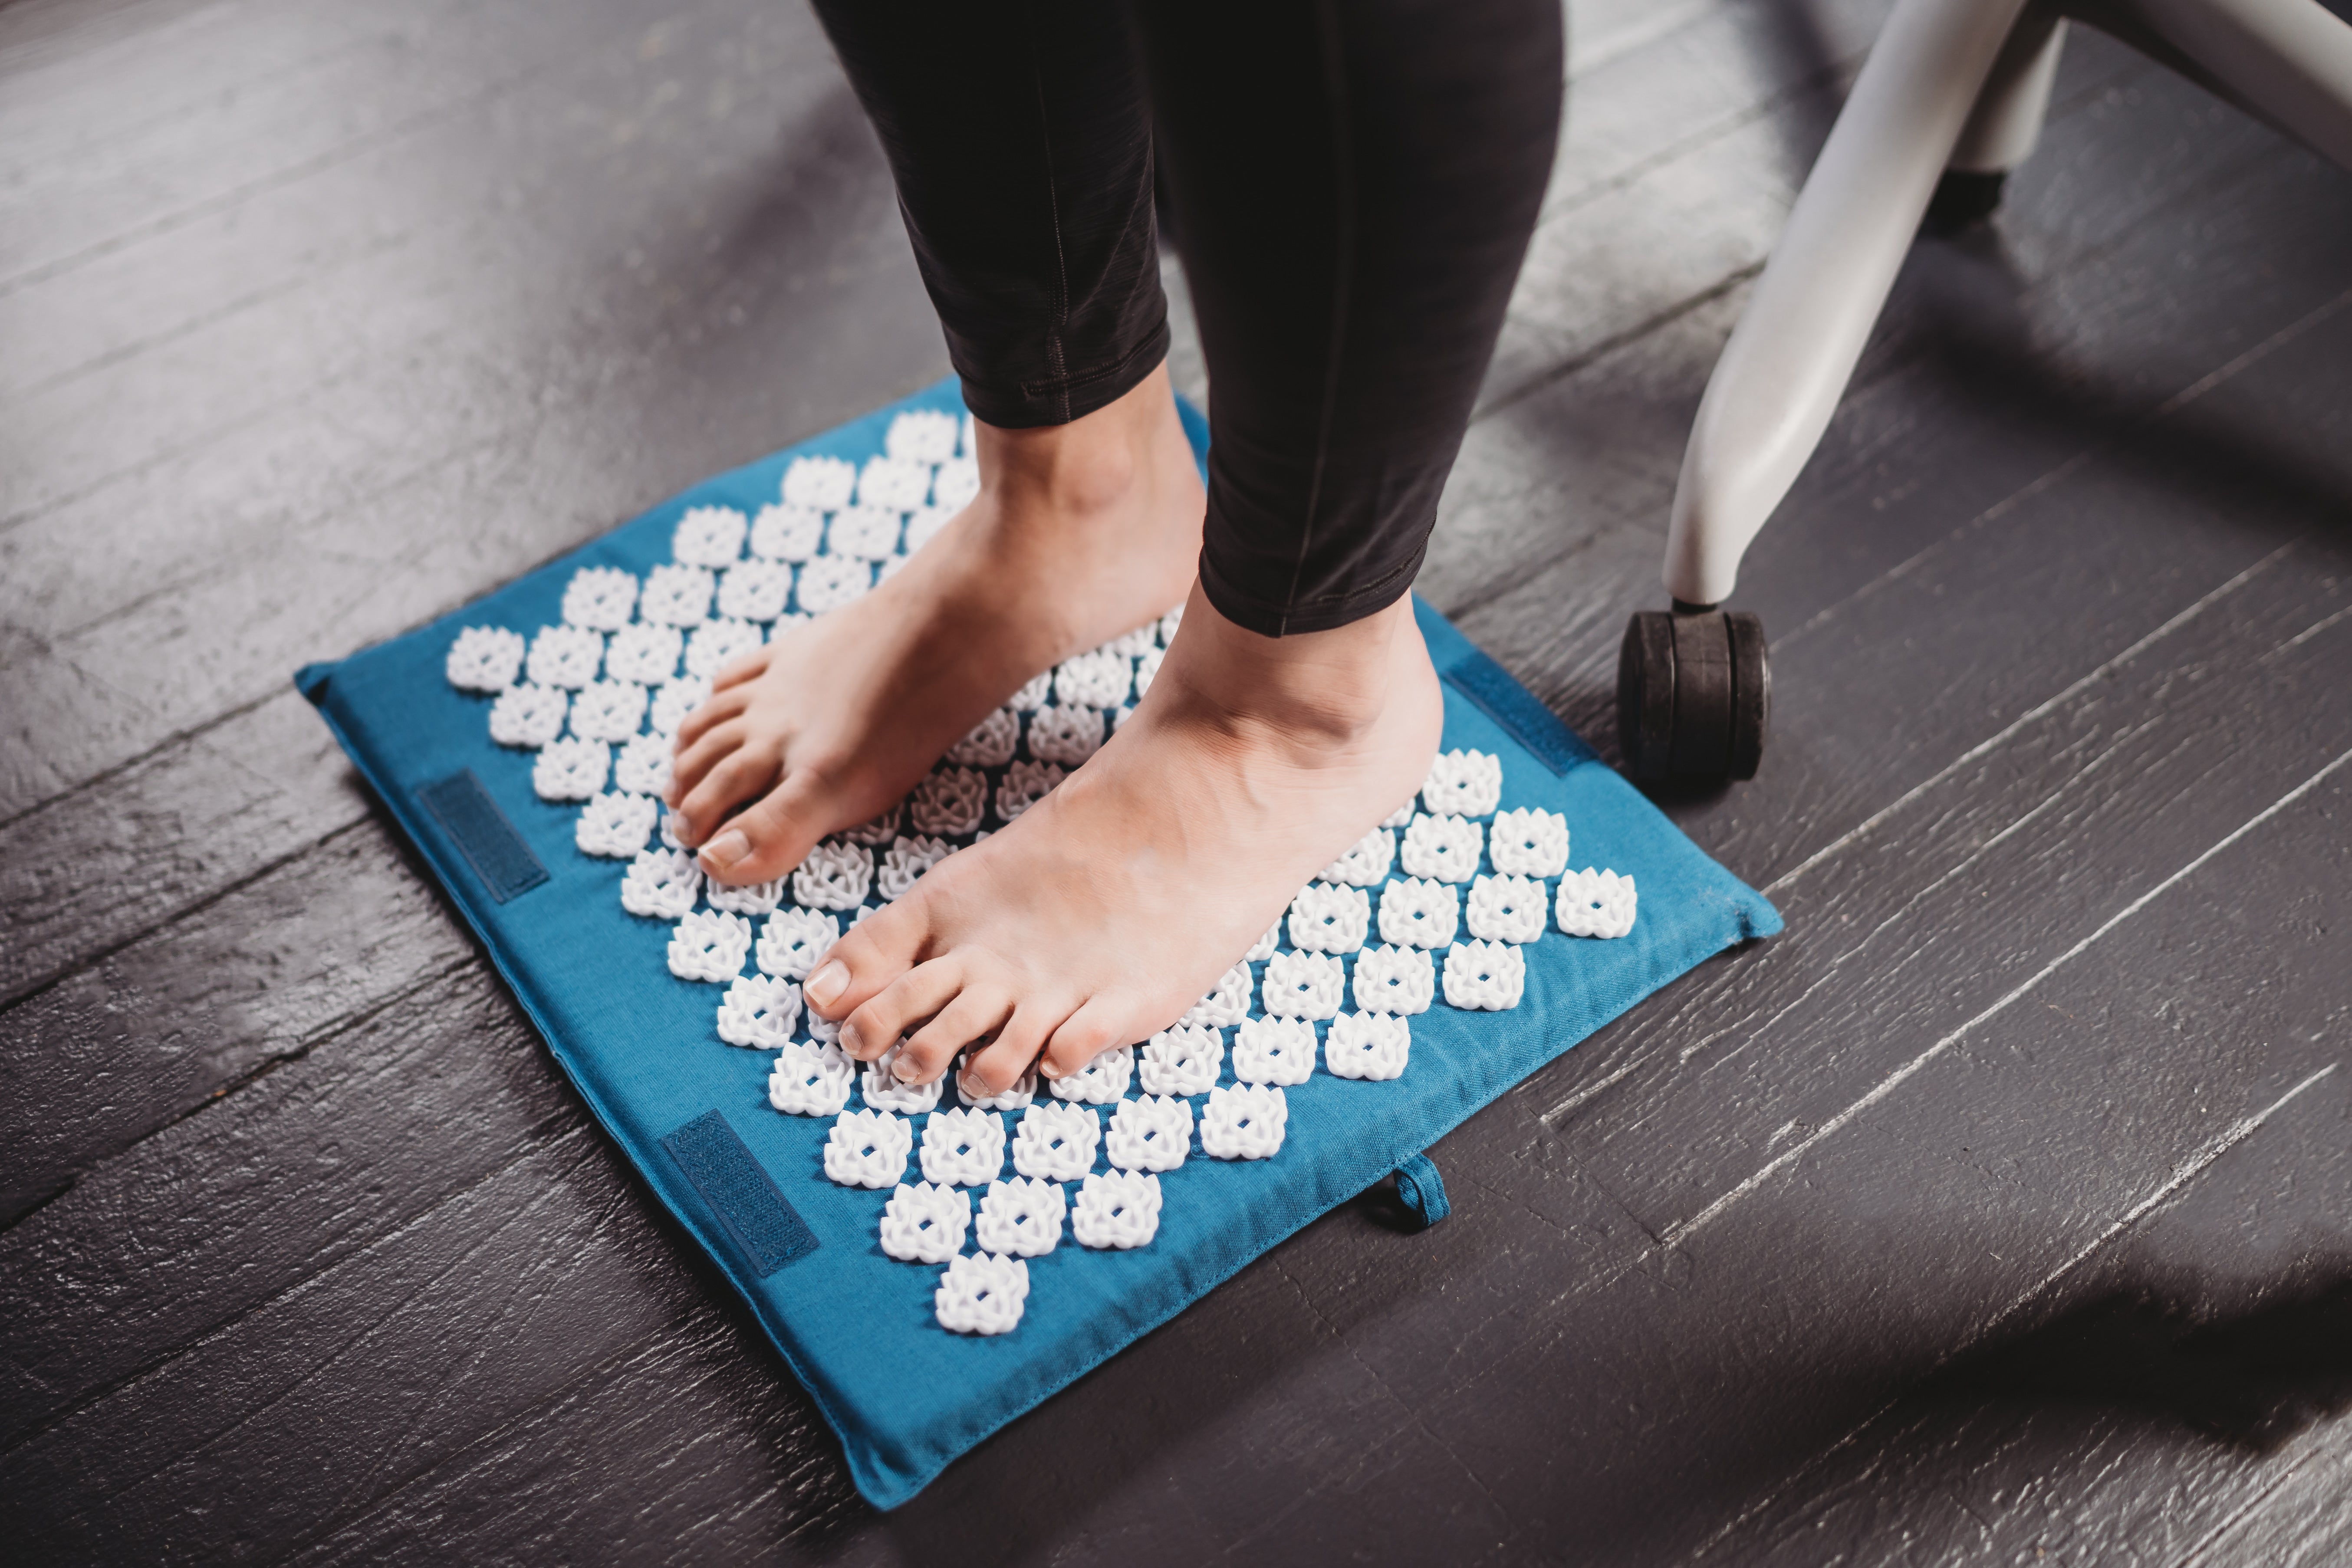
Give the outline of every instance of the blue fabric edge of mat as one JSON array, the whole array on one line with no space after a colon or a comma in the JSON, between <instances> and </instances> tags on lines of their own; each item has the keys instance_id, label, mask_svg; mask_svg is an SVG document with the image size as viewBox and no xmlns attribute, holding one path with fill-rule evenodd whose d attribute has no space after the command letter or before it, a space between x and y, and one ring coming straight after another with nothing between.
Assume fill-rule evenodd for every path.
<instances>
[{"instance_id":1,"label":"blue fabric edge of mat","mask_svg":"<svg viewBox=\"0 0 2352 1568\"><path fill-rule=\"evenodd\" d=\"M912 1500L972 1447L1043 1404L1136 1341L1153 1331L1337 1205L1300 1215L1257 1253L1240 1258L1161 1312L1147 1317L1126 1342L1099 1355L1082 1356L954 1453L916 1473L877 1470L845 1420L772 1321L722 1221L690 1184L658 1181L587 1081L480 913L462 874L471 866L423 805L388 784L341 721L331 700L331 679L340 659L302 666L293 678L369 787L418 848L580 1098L641 1181L727 1279L840 1440L854 1485L866 1502L887 1512ZM1559 775L1591 765L1616 776L1592 748L1424 600L1413 596L1414 615L1440 678ZM951 377L792 446L703 479L635 516L659 510L715 482L926 399L955 380ZM472 605L539 573L563 569L575 552L604 536L600 533L457 606L369 647L415 635L464 615ZM1502 1082L1431 1133L1424 1150L1594 1031L1559 1042L1528 1073ZM1779 912L1761 894L1741 885L1753 905L1742 904L1743 942L1770 937L1784 929ZM1207 421L1191 402L1178 398L1180 416L1197 452L1206 452ZM1391 1173L1385 1165L1364 1175L1359 1191ZM1678 974L1630 1002L1603 1026Z\"/></svg>"}]
</instances>

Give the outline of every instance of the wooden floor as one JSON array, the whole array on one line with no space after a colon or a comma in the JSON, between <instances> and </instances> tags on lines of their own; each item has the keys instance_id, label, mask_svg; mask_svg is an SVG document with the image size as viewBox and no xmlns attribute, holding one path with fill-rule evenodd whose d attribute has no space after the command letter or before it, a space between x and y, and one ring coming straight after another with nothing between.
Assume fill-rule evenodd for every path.
<instances>
[{"instance_id":1,"label":"wooden floor","mask_svg":"<svg viewBox=\"0 0 2352 1568\"><path fill-rule=\"evenodd\" d=\"M1992 231L1918 247L1853 395L1741 583L1774 637L1776 732L1753 784L1668 805L1689 833L1786 911L1786 936L1709 963L1528 1081L1438 1147L1455 1217L1411 1238L1368 1200L1331 1215L964 1461L895 1515L864 1508L809 1400L622 1164L288 678L460 604L688 483L919 386L945 369L873 141L805 10L749 0L17 0L0 15L0 1533L16 1560L823 1561L2329 1563L2352 1552L2352 180L2097 37L2076 35L2045 142ZM1672 478L1703 381L1878 18L1881 0L1598 0L1578 5L1570 129L1546 217L1421 590L1604 749L1622 617L1652 605Z\"/></svg>"}]
</instances>

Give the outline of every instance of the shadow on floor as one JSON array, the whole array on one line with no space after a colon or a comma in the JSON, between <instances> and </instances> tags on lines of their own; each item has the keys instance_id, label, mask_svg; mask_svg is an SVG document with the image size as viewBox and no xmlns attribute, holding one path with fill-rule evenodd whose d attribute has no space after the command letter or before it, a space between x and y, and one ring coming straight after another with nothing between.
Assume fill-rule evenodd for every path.
<instances>
[{"instance_id":1,"label":"shadow on floor","mask_svg":"<svg viewBox=\"0 0 2352 1568\"><path fill-rule=\"evenodd\" d=\"M2153 1289L2120 1290L2084 1302L2011 1337L1997 1340L1967 1352L1921 1385L1915 1398L1927 1405L2012 1405L2105 1410L2184 1426L2210 1439L2254 1453L2271 1454L2318 1423L2352 1409L2352 1275L2339 1270L2330 1279L2274 1285L2252 1304L2228 1309Z\"/></svg>"}]
</instances>

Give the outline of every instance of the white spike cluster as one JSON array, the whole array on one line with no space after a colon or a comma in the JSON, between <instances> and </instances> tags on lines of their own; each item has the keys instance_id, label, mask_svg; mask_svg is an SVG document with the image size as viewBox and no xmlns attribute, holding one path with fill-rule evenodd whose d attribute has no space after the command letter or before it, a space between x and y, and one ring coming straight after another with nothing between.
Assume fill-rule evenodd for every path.
<instances>
[{"instance_id":1,"label":"white spike cluster","mask_svg":"<svg viewBox=\"0 0 2352 1568\"><path fill-rule=\"evenodd\" d=\"M468 626L461 630L447 656L445 668L449 683L462 690L490 693L501 692L515 682L525 658L525 643L518 633L500 627Z\"/></svg>"},{"instance_id":2,"label":"white spike cluster","mask_svg":"<svg viewBox=\"0 0 2352 1568\"><path fill-rule=\"evenodd\" d=\"M667 963L672 973L682 979L715 983L731 981L738 975L751 947L753 933L749 921L740 915L718 910L702 910L685 913L674 929L667 946Z\"/></svg>"},{"instance_id":3,"label":"white spike cluster","mask_svg":"<svg viewBox=\"0 0 2352 1568\"><path fill-rule=\"evenodd\" d=\"M638 582L633 574L617 568L585 567L576 572L567 584L562 602L562 617L569 625L603 632L616 632L630 625L637 600Z\"/></svg>"},{"instance_id":4,"label":"white spike cluster","mask_svg":"<svg viewBox=\"0 0 2352 1568\"><path fill-rule=\"evenodd\" d=\"M594 795L583 808L575 826L575 845L583 855L631 860L644 848L655 826L658 813L658 803L644 794L606 792Z\"/></svg>"},{"instance_id":5,"label":"white spike cluster","mask_svg":"<svg viewBox=\"0 0 2352 1568\"><path fill-rule=\"evenodd\" d=\"M1362 889L1376 887L1387 879L1395 856L1395 839L1390 828L1377 826L1318 875L1318 880Z\"/></svg>"},{"instance_id":6,"label":"white spike cluster","mask_svg":"<svg viewBox=\"0 0 2352 1568\"><path fill-rule=\"evenodd\" d=\"M573 738L552 741L541 750L533 766L532 782L535 793L543 800L557 802L588 801L604 789L609 776L611 751L604 742Z\"/></svg>"},{"instance_id":7,"label":"white spike cluster","mask_svg":"<svg viewBox=\"0 0 2352 1568\"><path fill-rule=\"evenodd\" d=\"M1088 1174L1069 1215L1072 1236L1084 1247L1100 1249L1131 1249L1148 1245L1156 1235L1163 1197L1158 1176L1147 1172L1119 1170Z\"/></svg>"},{"instance_id":8,"label":"white spike cluster","mask_svg":"<svg viewBox=\"0 0 2352 1568\"><path fill-rule=\"evenodd\" d=\"M1003 1169L1006 1139L1001 1119L992 1110L961 1109L931 1111L926 1119L922 1136L920 1161L925 1179L935 1184L961 1186L978 1185L993 1181Z\"/></svg>"},{"instance_id":9,"label":"white spike cluster","mask_svg":"<svg viewBox=\"0 0 2352 1568\"><path fill-rule=\"evenodd\" d=\"M1422 803L1430 815L1482 817L1497 810L1502 784L1501 759L1486 752L1456 749L1435 756L1421 793Z\"/></svg>"},{"instance_id":10,"label":"white spike cluster","mask_svg":"<svg viewBox=\"0 0 2352 1568\"><path fill-rule=\"evenodd\" d=\"M574 624L543 627L532 640L525 666L530 679L538 684L576 690L595 680L604 656L604 637L599 632Z\"/></svg>"},{"instance_id":11,"label":"white spike cluster","mask_svg":"<svg viewBox=\"0 0 2352 1568\"><path fill-rule=\"evenodd\" d=\"M769 1103L780 1112L810 1117L832 1117L844 1111L855 1086L855 1063L835 1045L796 1041L783 1046L774 1062L768 1083Z\"/></svg>"},{"instance_id":12,"label":"white spike cluster","mask_svg":"<svg viewBox=\"0 0 2352 1568\"><path fill-rule=\"evenodd\" d=\"M1184 1027L1215 1029L1237 1025L1249 1015L1255 983L1246 961L1230 968L1212 991L1184 1015L1180 1024Z\"/></svg>"},{"instance_id":13,"label":"white spike cluster","mask_svg":"<svg viewBox=\"0 0 2352 1568\"><path fill-rule=\"evenodd\" d=\"M1570 936L1612 939L1630 933L1636 916L1636 891L1633 879L1610 870L1586 869L1563 879L1558 894L1557 919L1560 931Z\"/></svg>"},{"instance_id":14,"label":"white spike cluster","mask_svg":"<svg viewBox=\"0 0 2352 1568\"><path fill-rule=\"evenodd\" d=\"M937 1106L943 1091L941 1079L936 1078L926 1083L917 1084L902 1081L894 1070L904 1044L903 1040L866 1065L860 1078L860 1095L869 1109L915 1115L931 1110Z\"/></svg>"},{"instance_id":15,"label":"white spike cluster","mask_svg":"<svg viewBox=\"0 0 2352 1568\"><path fill-rule=\"evenodd\" d=\"M844 1111L836 1118L828 1135L823 1157L825 1174L837 1184L878 1190L895 1185L903 1173L913 1142L908 1122L886 1111L863 1109Z\"/></svg>"},{"instance_id":16,"label":"white spike cluster","mask_svg":"<svg viewBox=\"0 0 2352 1568\"><path fill-rule=\"evenodd\" d=\"M1286 920L1292 946L1304 951L1335 954L1351 953L1361 948L1370 929L1370 909L1369 895L1360 888L1319 881L1308 884L1292 901Z\"/></svg>"},{"instance_id":17,"label":"white spike cluster","mask_svg":"<svg viewBox=\"0 0 2352 1568\"><path fill-rule=\"evenodd\" d=\"M1363 1013L1402 1016L1424 1013L1435 995L1435 970L1430 952L1418 947L1385 945L1367 949L1358 957L1351 981L1351 994L1357 1008Z\"/></svg>"},{"instance_id":18,"label":"white spike cluster","mask_svg":"<svg viewBox=\"0 0 2352 1568\"><path fill-rule=\"evenodd\" d=\"M1233 1075L1239 1082L1291 1086L1305 1083L1312 1073L1317 1046L1316 1033L1312 1024L1299 1018L1265 1017L1245 1020L1236 1031L1232 1056Z\"/></svg>"},{"instance_id":19,"label":"white spike cluster","mask_svg":"<svg viewBox=\"0 0 2352 1568\"><path fill-rule=\"evenodd\" d=\"M1224 1065L1224 1049L1218 1029L1210 1026L1180 1025L1154 1035L1143 1047L1137 1068L1140 1087L1148 1095L1188 1097L1206 1092L1220 1078Z\"/></svg>"},{"instance_id":20,"label":"white spike cluster","mask_svg":"<svg viewBox=\"0 0 2352 1568\"><path fill-rule=\"evenodd\" d=\"M717 1031L721 1039L733 1046L777 1050L790 1044L803 1005L798 984L757 973L733 979L717 1013Z\"/></svg>"},{"instance_id":21,"label":"white spike cluster","mask_svg":"<svg viewBox=\"0 0 2352 1568\"><path fill-rule=\"evenodd\" d=\"M1475 940L1448 948L1445 959L1443 983L1447 1004L1460 1009L1499 1011L1517 1007L1521 998L1525 978L1525 961L1517 946L1509 943Z\"/></svg>"},{"instance_id":22,"label":"white spike cluster","mask_svg":"<svg viewBox=\"0 0 2352 1568\"><path fill-rule=\"evenodd\" d=\"M984 1254L956 1256L943 1271L934 1296L935 1317L942 1327L955 1332L986 1335L1003 1334L1017 1326L1024 1312L1029 1282L1025 1261Z\"/></svg>"},{"instance_id":23,"label":"white spike cluster","mask_svg":"<svg viewBox=\"0 0 2352 1568\"><path fill-rule=\"evenodd\" d=\"M1269 1016L1317 1020L1329 1019L1338 1013L1345 983L1345 972L1339 957L1323 953L1295 952L1276 953L1267 963L1261 996L1262 1010Z\"/></svg>"},{"instance_id":24,"label":"white spike cluster","mask_svg":"<svg viewBox=\"0 0 2352 1568\"><path fill-rule=\"evenodd\" d=\"M1409 878L1387 883L1381 890L1378 930L1385 943L1424 949L1443 948L1453 940L1459 923L1459 900L1456 889L1443 881Z\"/></svg>"},{"instance_id":25,"label":"white spike cluster","mask_svg":"<svg viewBox=\"0 0 2352 1568\"><path fill-rule=\"evenodd\" d=\"M526 682L509 687L499 695L488 714L489 737L498 744L532 750L549 744L562 732L569 708L569 696L562 689Z\"/></svg>"},{"instance_id":26,"label":"white spike cluster","mask_svg":"<svg viewBox=\"0 0 2352 1568\"><path fill-rule=\"evenodd\" d=\"M1400 1078L1408 1063L1411 1028L1403 1016L1371 1013L1350 1013L1333 1021L1324 1045L1326 1068L1335 1076L1356 1079L1383 1081Z\"/></svg>"},{"instance_id":27,"label":"white spike cluster","mask_svg":"<svg viewBox=\"0 0 2352 1568\"><path fill-rule=\"evenodd\" d=\"M746 916L766 915L776 910L783 899L786 888L785 879L776 879L762 882L730 886L712 879L707 881L705 896L711 908Z\"/></svg>"},{"instance_id":28,"label":"white spike cluster","mask_svg":"<svg viewBox=\"0 0 2352 1568\"><path fill-rule=\"evenodd\" d=\"M1050 1101L1037 1101L1026 1108L1013 1135L1012 1156L1015 1169L1023 1174L1052 1181L1076 1180L1093 1166L1102 1130L1096 1112L1083 1106Z\"/></svg>"},{"instance_id":29,"label":"white spike cluster","mask_svg":"<svg viewBox=\"0 0 2352 1568\"><path fill-rule=\"evenodd\" d=\"M879 1224L879 1242L886 1255L899 1260L932 1264L946 1263L960 1251L972 1216L969 1194L953 1187L937 1185L928 1181L910 1185L900 1184L895 1187Z\"/></svg>"},{"instance_id":30,"label":"white spike cluster","mask_svg":"<svg viewBox=\"0 0 2352 1568\"><path fill-rule=\"evenodd\" d=\"M756 956L760 970L776 977L795 980L805 979L841 934L835 916L803 908L781 909L766 921L760 935Z\"/></svg>"},{"instance_id":31,"label":"white spike cluster","mask_svg":"<svg viewBox=\"0 0 2352 1568\"><path fill-rule=\"evenodd\" d=\"M813 848L792 875L793 900L805 907L844 910L855 910L864 902L874 874L874 857L866 847L830 838Z\"/></svg>"},{"instance_id":32,"label":"white spike cluster","mask_svg":"<svg viewBox=\"0 0 2352 1568\"><path fill-rule=\"evenodd\" d=\"M593 742L625 743L636 737L647 706L646 688L631 680L600 679L584 686L574 697L570 704L569 721L572 735Z\"/></svg>"},{"instance_id":33,"label":"white spike cluster","mask_svg":"<svg viewBox=\"0 0 2352 1568\"><path fill-rule=\"evenodd\" d=\"M983 1251L1030 1258L1050 1253L1059 1242L1066 1212L1066 1200L1062 1187L1053 1181L1016 1176L1008 1181L992 1181L981 1201L975 1219L974 1240Z\"/></svg>"},{"instance_id":34,"label":"white spike cluster","mask_svg":"<svg viewBox=\"0 0 2352 1568\"><path fill-rule=\"evenodd\" d=\"M1101 1052L1077 1071L1049 1080L1050 1093L1057 1100L1097 1105L1115 1104L1126 1091L1134 1067L1131 1048L1121 1047Z\"/></svg>"},{"instance_id":35,"label":"white spike cluster","mask_svg":"<svg viewBox=\"0 0 2352 1568\"><path fill-rule=\"evenodd\" d=\"M702 892L704 878L690 853L665 848L640 851L625 874L620 891L622 906L631 914L652 919L676 920L691 911Z\"/></svg>"},{"instance_id":36,"label":"white spike cluster","mask_svg":"<svg viewBox=\"0 0 2352 1568\"><path fill-rule=\"evenodd\" d=\"M1215 1159L1267 1159L1280 1150L1286 1125L1286 1103L1282 1088L1242 1084L1211 1089L1200 1119L1199 1134L1203 1152Z\"/></svg>"},{"instance_id":37,"label":"white spike cluster","mask_svg":"<svg viewBox=\"0 0 2352 1568\"><path fill-rule=\"evenodd\" d=\"M614 759L614 780L616 789L649 796L663 795L672 781L672 752L669 744L659 735L639 734L622 745Z\"/></svg>"},{"instance_id":38,"label":"white spike cluster","mask_svg":"<svg viewBox=\"0 0 2352 1568\"><path fill-rule=\"evenodd\" d=\"M1549 898L1543 881L1525 876L1479 876L1474 879L1465 906L1466 924L1473 938L1518 944L1534 942L1541 936L1547 923Z\"/></svg>"},{"instance_id":39,"label":"white spike cluster","mask_svg":"<svg viewBox=\"0 0 2352 1568\"><path fill-rule=\"evenodd\" d=\"M683 637L677 626L638 622L614 631L606 649L605 668L611 679L642 686L659 686L675 678L683 650Z\"/></svg>"},{"instance_id":40,"label":"white spike cluster","mask_svg":"<svg viewBox=\"0 0 2352 1568\"><path fill-rule=\"evenodd\" d=\"M1114 1110L1105 1135L1105 1154L1109 1163L1119 1170L1161 1172L1178 1169L1186 1160L1192 1134L1193 1116L1190 1101L1178 1096L1150 1096L1121 1100Z\"/></svg>"}]
</instances>

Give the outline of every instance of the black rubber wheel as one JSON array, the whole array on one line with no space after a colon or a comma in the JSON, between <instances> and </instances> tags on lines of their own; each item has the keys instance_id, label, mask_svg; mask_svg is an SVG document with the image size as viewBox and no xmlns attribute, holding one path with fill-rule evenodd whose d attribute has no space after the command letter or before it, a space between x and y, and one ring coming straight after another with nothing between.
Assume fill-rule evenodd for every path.
<instances>
[{"instance_id":1,"label":"black rubber wheel","mask_svg":"<svg viewBox=\"0 0 2352 1568\"><path fill-rule=\"evenodd\" d=\"M1683 780L1696 782L1753 779L1760 762L1769 715L1769 674L1765 635L1757 616L1709 607L1680 606L1674 612L1641 612L1631 617L1621 650L1618 681L1619 734L1629 776L1643 781Z\"/></svg>"},{"instance_id":2,"label":"black rubber wheel","mask_svg":"<svg viewBox=\"0 0 2352 1568\"><path fill-rule=\"evenodd\" d=\"M1940 178L1923 219L1922 231L1933 236L1945 237L1958 235L1990 218L2002 201L2006 173L1947 170Z\"/></svg>"}]
</instances>

